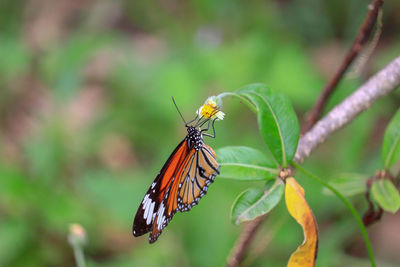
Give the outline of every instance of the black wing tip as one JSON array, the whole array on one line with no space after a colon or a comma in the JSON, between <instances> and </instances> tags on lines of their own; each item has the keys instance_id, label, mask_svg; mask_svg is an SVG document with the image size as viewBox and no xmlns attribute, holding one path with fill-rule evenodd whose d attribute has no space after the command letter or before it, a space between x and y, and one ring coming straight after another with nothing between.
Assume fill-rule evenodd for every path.
<instances>
[{"instance_id":1,"label":"black wing tip","mask_svg":"<svg viewBox=\"0 0 400 267\"><path fill-rule=\"evenodd\" d=\"M132 232L133 236L137 237L141 236L141 234L135 230L133 228Z\"/></svg>"},{"instance_id":2,"label":"black wing tip","mask_svg":"<svg viewBox=\"0 0 400 267\"><path fill-rule=\"evenodd\" d=\"M142 233L138 231L137 232L134 228L132 231L132 233L134 237L138 237L144 234L145 233Z\"/></svg>"},{"instance_id":3,"label":"black wing tip","mask_svg":"<svg viewBox=\"0 0 400 267\"><path fill-rule=\"evenodd\" d=\"M149 229L144 227L140 227L140 226L134 224L132 228L132 232L133 236L138 237L143 235L149 232L151 230Z\"/></svg>"}]
</instances>

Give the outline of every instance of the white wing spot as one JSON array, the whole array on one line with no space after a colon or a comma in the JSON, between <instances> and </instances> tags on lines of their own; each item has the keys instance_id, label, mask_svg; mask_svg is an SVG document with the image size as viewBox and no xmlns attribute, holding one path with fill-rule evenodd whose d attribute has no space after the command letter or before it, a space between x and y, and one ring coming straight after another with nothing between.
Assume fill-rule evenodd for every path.
<instances>
[{"instance_id":1,"label":"white wing spot","mask_svg":"<svg viewBox=\"0 0 400 267\"><path fill-rule=\"evenodd\" d=\"M151 200L148 200L145 207L144 212L144 218L147 218L151 204L152 203Z\"/></svg>"},{"instance_id":2,"label":"white wing spot","mask_svg":"<svg viewBox=\"0 0 400 267\"><path fill-rule=\"evenodd\" d=\"M165 221L165 216L163 215L164 213L165 208L164 203L161 203L161 205L157 213L158 216L157 221L157 226L158 230L161 230Z\"/></svg>"},{"instance_id":3,"label":"white wing spot","mask_svg":"<svg viewBox=\"0 0 400 267\"><path fill-rule=\"evenodd\" d=\"M150 224L152 222L153 214L154 216L153 212L155 204L155 202L154 203L153 201L148 209L145 213L147 212L147 216L146 215L145 218L147 217L146 221L147 224Z\"/></svg>"},{"instance_id":4,"label":"white wing spot","mask_svg":"<svg viewBox=\"0 0 400 267\"><path fill-rule=\"evenodd\" d=\"M149 198L149 194L146 194L142 202L143 208L145 211L147 207L151 202L151 199Z\"/></svg>"}]
</instances>

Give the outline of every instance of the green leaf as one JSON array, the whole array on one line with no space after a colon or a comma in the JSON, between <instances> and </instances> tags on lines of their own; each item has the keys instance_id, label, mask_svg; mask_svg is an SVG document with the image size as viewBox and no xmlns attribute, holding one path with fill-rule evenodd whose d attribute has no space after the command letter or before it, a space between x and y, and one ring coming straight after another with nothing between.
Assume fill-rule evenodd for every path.
<instances>
[{"instance_id":1,"label":"green leaf","mask_svg":"<svg viewBox=\"0 0 400 267\"><path fill-rule=\"evenodd\" d=\"M240 194L235 201L232 207L231 216L232 222L236 224L246 221L252 220L259 216L263 215L267 213L273 209L279 202L283 194L284 188L284 184L280 179L276 179L275 183L269 190L262 188L252 188L245 191Z\"/></svg>"},{"instance_id":2,"label":"green leaf","mask_svg":"<svg viewBox=\"0 0 400 267\"><path fill-rule=\"evenodd\" d=\"M329 181L329 184L341 193L342 195L347 196L351 196L366 192L366 175L354 173L347 173L343 174L340 174L335 178ZM326 188L324 188L323 191L324 193L332 195L332 192Z\"/></svg>"},{"instance_id":3,"label":"green leaf","mask_svg":"<svg viewBox=\"0 0 400 267\"><path fill-rule=\"evenodd\" d=\"M297 117L288 99L283 95L266 88L266 86L262 84L253 84L244 87L235 93L229 95L235 95L242 99L247 99L251 104L245 102L251 109L256 109L260 133L275 159L282 167L287 167L290 162L293 158L296 151L300 132L300 128L298 122Z\"/></svg>"},{"instance_id":4,"label":"green leaf","mask_svg":"<svg viewBox=\"0 0 400 267\"><path fill-rule=\"evenodd\" d=\"M232 146L230 147L226 147L216 150L217 158L220 165L220 173L219 177L242 180L262 180L275 178L278 174L279 170L271 161L267 156L258 150L249 147L239 146Z\"/></svg>"},{"instance_id":5,"label":"green leaf","mask_svg":"<svg viewBox=\"0 0 400 267\"><path fill-rule=\"evenodd\" d=\"M388 211L395 214L400 207L400 196L398 191L391 181L387 179L381 179L375 182L374 182L371 188L371 192L372 196L377 203L386 211Z\"/></svg>"},{"instance_id":6,"label":"green leaf","mask_svg":"<svg viewBox=\"0 0 400 267\"><path fill-rule=\"evenodd\" d=\"M394 116L388 125L385 132L383 141L382 150L382 159L384 164L384 168L388 169L395 164L400 161L400 108Z\"/></svg>"}]
</instances>

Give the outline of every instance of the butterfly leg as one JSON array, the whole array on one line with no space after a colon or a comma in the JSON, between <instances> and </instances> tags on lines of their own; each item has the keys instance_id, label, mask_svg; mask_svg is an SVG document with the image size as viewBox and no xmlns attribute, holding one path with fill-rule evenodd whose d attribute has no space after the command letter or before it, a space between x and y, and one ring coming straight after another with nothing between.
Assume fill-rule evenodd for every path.
<instances>
[{"instance_id":1,"label":"butterfly leg","mask_svg":"<svg viewBox=\"0 0 400 267\"><path fill-rule=\"evenodd\" d=\"M206 133L202 134L205 136L212 137L210 138L215 138L216 136L214 124L217 118L216 118L212 120L212 124L210 119L207 127L208 128L201 130L203 131L201 132L206 131L210 128L210 122L213 130L213 135Z\"/></svg>"}]
</instances>

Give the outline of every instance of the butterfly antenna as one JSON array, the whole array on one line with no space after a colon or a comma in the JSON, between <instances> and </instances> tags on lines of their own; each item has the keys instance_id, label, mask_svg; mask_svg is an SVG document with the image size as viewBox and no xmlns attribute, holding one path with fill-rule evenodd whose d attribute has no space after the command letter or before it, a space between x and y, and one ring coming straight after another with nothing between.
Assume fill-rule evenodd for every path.
<instances>
[{"instance_id":1,"label":"butterfly antenna","mask_svg":"<svg viewBox=\"0 0 400 267\"><path fill-rule=\"evenodd\" d=\"M172 100L178 112L182 119L186 126L186 124L187 124L178 107L175 101L173 96L172 95Z\"/></svg>"}]
</instances>

